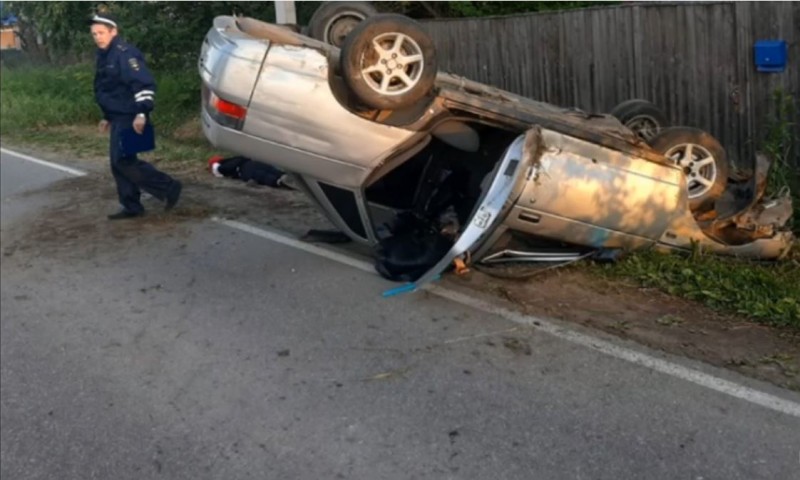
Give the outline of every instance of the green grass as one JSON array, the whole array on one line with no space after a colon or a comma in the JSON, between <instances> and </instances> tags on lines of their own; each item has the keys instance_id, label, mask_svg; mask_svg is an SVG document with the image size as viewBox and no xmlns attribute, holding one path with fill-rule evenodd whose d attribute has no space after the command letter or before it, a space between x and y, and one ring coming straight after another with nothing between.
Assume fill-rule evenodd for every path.
<instances>
[{"instance_id":1,"label":"green grass","mask_svg":"<svg viewBox=\"0 0 800 480\"><path fill-rule=\"evenodd\" d=\"M585 267L593 274L627 280L699 302L724 312L741 313L763 324L800 329L800 252L794 252L789 260L773 264L765 264L699 254L687 255L644 252L631 255L616 264ZM48 147L83 156L107 156L108 137L93 130L100 118L100 111L94 102L92 89L93 69L92 65L77 65L64 68L47 67L3 69L0 84L0 132L5 140L14 143ZM194 70L187 72L156 72L158 84L157 104L153 120L159 131L158 146L154 156L164 162L204 161L214 150L200 133L198 116L199 80ZM783 122L774 145L785 149L786 138L783 132L790 127ZM781 172L788 167L782 163Z\"/></svg>"},{"instance_id":2,"label":"green grass","mask_svg":"<svg viewBox=\"0 0 800 480\"><path fill-rule=\"evenodd\" d=\"M773 92L772 99L774 110L773 117L764 125L765 136L761 149L772 159L773 163L767 183L767 195L778 195L787 189L791 192L794 206L792 222L793 231L800 237L800 165L796 162L792 163L790 159L800 157L800 138L797 133L797 124L791 120L797 117L796 99L779 88Z\"/></svg>"},{"instance_id":3,"label":"green grass","mask_svg":"<svg viewBox=\"0 0 800 480\"><path fill-rule=\"evenodd\" d=\"M630 280L641 286L655 288L674 295L699 302L719 311L742 314L767 325L800 329L800 252L794 252L788 260L773 263L749 261L740 259L708 255L699 253L689 254L665 254L652 251L631 254L616 264L598 265L588 267L591 271L607 277Z\"/></svg>"},{"instance_id":4,"label":"green grass","mask_svg":"<svg viewBox=\"0 0 800 480\"><path fill-rule=\"evenodd\" d=\"M100 118L100 110L94 105L93 96L91 71L84 66L77 66L57 70L39 67L16 70L3 69L0 84L0 133L5 135L9 132L44 128L48 126L97 122Z\"/></svg>"},{"instance_id":5,"label":"green grass","mask_svg":"<svg viewBox=\"0 0 800 480\"><path fill-rule=\"evenodd\" d=\"M93 90L94 67L88 63L66 67L30 66L3 68L0 83L0 133L7 142L52 147L78 155L108 156L108 135L96 133L95 127L101 118L101 111L94 101ZM156 108L152 115L152 120L157 130L157 150L151 155L164 162L182 162L195 160L202 164L213 153L219 153L205 139L201 133L199 115L200 81L196 72L156 72L157 90Z\"/></svg>"},{"instance_id":6,"label":"green grass","mask_svg":"<svg viewBox=\"0 0 800 480\"><path fill-rule=\"evenodd\" d=\"M57 126L96 125L101 118L101 113L94 101L93 90L93 65L81 64L62 68L44 67L22 67L11 69L3 68L0 84L0 134L27 132ZM180 128L199 113L200 79L194 71L184 72L155 72L158 88L155 110L152 118L161 135L181 141L176 135Z\"/></svg>"},{"instance_id":7,"label":"green grass","mask_svg":"<svg viewBox=\"0 0 800 480\"><path fill-rule=\"evenodd\" d=\"M80 157L108 157L108 134L95 134L93 127L85 126L78 128L59 126L25 131L13 131L3 135L4 142L11 144L37 146L66 153ZM179 140L169 137L158 137L156 152L146 154L145 158L156 159L160 162L174 163L197 162L203 169L206 161L212 154L226 154L216 149L201 139L185 139Z\"/></svg>"}]
</instances>

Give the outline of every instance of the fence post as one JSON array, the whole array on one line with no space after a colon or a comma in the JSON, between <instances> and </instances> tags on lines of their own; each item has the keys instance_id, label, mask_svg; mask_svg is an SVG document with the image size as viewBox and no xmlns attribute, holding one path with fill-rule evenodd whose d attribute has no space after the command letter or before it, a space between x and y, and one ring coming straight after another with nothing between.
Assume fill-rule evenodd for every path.
<instances>
[{"instance_id":1,"label":"fence post","mask_svg":"<svg viewBox=\"0 0 800 480\"><path fill-rule=\"evenodd\" d=\"M274 1L276 14L276 23L281 24L296 24L297 22L296 17L295 2L291 0L287 1L281 1L277 0Z\"/></svg>"}]
</instances>

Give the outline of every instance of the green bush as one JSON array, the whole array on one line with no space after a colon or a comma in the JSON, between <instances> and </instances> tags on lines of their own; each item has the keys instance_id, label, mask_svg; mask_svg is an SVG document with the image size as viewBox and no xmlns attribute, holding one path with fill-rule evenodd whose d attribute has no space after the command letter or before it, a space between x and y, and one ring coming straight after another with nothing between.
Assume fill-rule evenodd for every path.
<instances>
[{"instance_id":1,"label":"green bush","mask_svg":"<svg viewBox=\"0 0 800 480\"><path fill-rule=\"evenodd\" d=\"M797 117L797 98L779 89L773 92L772 99L774 112L765 125L766 134L761 147L774 163L771 168L767 186L767 195L778 195L788 189L791 193L793 200L793 209L792 230L800 237L800 137L797 126L793 119Z\"/></svg>"},{"instance_id":2,"label":"green bush","mask_svg":"<svg viewBox=\"0 0 800 480\"><path fill-rule=\"evenodd\" d=\"M178 70L188 68L195 64L204 36L211 27L216 16L238 14L270 21L275 19L274 2L221 2L217 1L201 2L194 1L180 2L122 2L110 1L105 3L111 13L115 14L119 22L121 36L136 45L144 53L150 65L161 70ZM5 2L3 8L20 16L23 30L43 33L45 47L52 59L68 53L77 54L92 53L94 48L86 21L100 5L92 2L77 2L56 1L52 2ZM296 2L298 21L306 22L320 2Z\"/></svg>"},{"instance_id":3,"label":"green bush","mask_svg":"<svg viewBox=\"0 0 800 480\"><path fill-rule=\"evenodd\" d=\"M18 69L4 69L0 86L0 110L3 114L0 118L0 132L5 133L14 130L43 128L48 126L78 124L97 120L100 115L98 107L94 103L92 82L93 74L90 67L86 65L78 65L69 67L56 69L48 67L25 67Z\"/></svg>"},{"instance_id":4,"label":"green bush","mask_svg":"<svg viewBox=\"0 0 800 480\"><path fill-rule=\"evenodd\" d=\"M191 118L198 115L200 111L201 93L201 82L198 72L193 69L188 71L170 72L154 72L157 84L156 105L153 115L153 120L163 133L168 135Z\"/></svg>"}]
</instances>

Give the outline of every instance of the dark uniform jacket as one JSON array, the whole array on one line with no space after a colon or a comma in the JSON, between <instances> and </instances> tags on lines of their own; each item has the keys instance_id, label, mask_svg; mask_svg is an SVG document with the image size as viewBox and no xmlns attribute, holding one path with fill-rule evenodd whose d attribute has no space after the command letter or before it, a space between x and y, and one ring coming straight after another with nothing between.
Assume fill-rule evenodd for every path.
<instances>
[{"instance_id":1,"label":"dark uniform jacket","mask_svg":"<svg viewBox=\"0 0 800 480\"><path fill-rule=\"evenodd\" d=\"M240 179L246 182L251 180L258 184L274 187L279 186L279 180L283 176L284 172L270 165L244 157L238 156L220 160L218 170L219 174L229 178Z\"/></svg>"},{"instance_id":2,"label":"dark uniform jacket","mask_svg":"<svg viewBox=\"0 0 800 480\"><path fill-rule=\"evenodd\" d=\"M119 118L130 118L139 113L149 114L154 107L154 99L156 91L155 80L146 65L143 56L140 51L117 36L112 41L107 49L98 49L96 57L96 72L94 82L94 91L96 101L102 110L106 120L113 120Z\"/></svg>"}]
</instances>

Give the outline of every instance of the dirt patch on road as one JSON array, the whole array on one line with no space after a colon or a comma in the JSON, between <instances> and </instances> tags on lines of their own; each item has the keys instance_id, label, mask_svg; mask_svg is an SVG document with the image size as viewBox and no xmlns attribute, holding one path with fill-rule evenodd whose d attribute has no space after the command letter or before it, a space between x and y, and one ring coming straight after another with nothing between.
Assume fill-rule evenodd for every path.
<instances>
[{"instance_id":1,"label":"dirt patch on road","mask_svg":"<svg viewBox=\"0 0 800 480\"><path fill-rule=\"evenodd\" d=\"M185 166L177 171L173 168L169 172L184 181L184 190L178 206L172 211L165 213L162 202L148 195L142 196L147 215L133 220L107 221L106 215L118 209L114 184L109 173L91 173L87 176L62 180L45 188L54 204L44 214L20 223L6 237L3 247L6 257L17 251L53 255L85 255L85 248L90 247L96 251L115 249L144 235L163 235L172 236L188 234L187 223L214 217L233 218L269 226L300 235L306 231L300 225L314 225L331 228L330 223L311 207L300 192L252 186L234 181L202 178L193 170L194 166ZM27 196L38 196L42 191L34 190L23 194Z\"/></svg>"},{"instance_id":2,"label":"dirt patch on road","mask_svg":"<svg viewBox=\"0 0 800 480\"><path fill-rule=\"evenodd\" d=\"M455 286L487 293L530 314L561 319L594 328L659 349L723 367L800 392L800 332L762 326L737 316L722 315L701 305L669 296L660 292L597 277L580 268L567 267L545 272L523 280L512 280L489 275L474 268L465 276L448 276L447 282ZM216 217L233 218L260 226L268 226L300 236L310 228L333 228L302 193L249 185L234 180L213 178L205 171L203 162L188 162L163 168L184 181L184 194L177 208L171 212L163 212L163 204L152 197L143 199L148 215L134 221L109 222L104 217L116 208L116 194L111 176L105 169L105 159L85 159L83 164L94 168L89 176L64 180L47 188L48 196L55 199L55 206L39 217L25 220L4 233L3 259L23 260L41 255L83 258L100 250L111 251L144 235L187 236L189 223Z\"/></svg>"},{"instance_id":3,"label":"dirt patch on road","mask_svg":"<svg viewBox=\"0 0 800 480\"><path fill-rule=\"evenodd\" d=\"M597 277L577 268L567 267L561 270L552 270L524 280L513 280L498 278L474 270L464 277L449 277L455 285L487 292L531 315L554 318L581 324L664 351L737 371L796 391L800 391L800 332L760 325L739 316L721 314L699 304L670 296L662 292Z\"/></svg>"}]
</instances>

